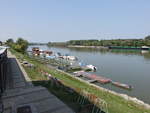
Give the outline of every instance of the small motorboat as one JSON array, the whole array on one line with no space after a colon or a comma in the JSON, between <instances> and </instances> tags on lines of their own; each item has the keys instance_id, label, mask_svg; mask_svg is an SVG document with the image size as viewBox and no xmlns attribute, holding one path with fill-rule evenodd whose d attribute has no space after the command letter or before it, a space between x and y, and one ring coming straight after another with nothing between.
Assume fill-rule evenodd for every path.
<instances>
[{"instance_id":1,"label":"small motorboat","mask_svg":"<svg viewBox=\"0 0 150 113\"><path fill-rule=\"evenodd\" d=\"M118 87L119 87L127 89L132 89L134 88L130 85L124 84L123 83L115 82L112 81L112 84Z\"/></svg>"},{"instance_id":2,"label":"small motorboat","mask_svg":"<svg viewBox=\"0 0 150 113\"><path fill-rule=\"evenodd\" d=\"M77 60L77 57L73 56L59 56L59 58L61 58L67 60L73 61Z\"/></svg>"},{"instance_id":3,"label":"small motorboat","mask_svg":"<svg viewBox=\"0 0 150 113\"><path fill-rule=\"evenodd\" d=\"M77 57L73 56L67 56L68 61L69 60L73 60L71 61L77 60Z\"/></svg>"},{"instance_id":4,"label":"small motorboat","mask_svg":"<svg viewBox=\"0 0 150 113\"><path fill-rule=\"evenodd\" d=\"M94 71L98 70L96 69L98 68L90 64L88 65L86 65L86 67L93 70Z\"/></svg>"},{"instance_id":5,"label":"small motorboat","mask_svg":"<svg viewBox=\"0 0 150 113\"><path fill-rule=\"evenodd\" d=\"M142 46L141 49L144 50L150 50L150 47L146 46Z\"/></svg>"},{"instance_id":6,"label":"small motorboat","mask_svg":"<svg viewBox=\"0 0 150 113\"><path fill-rule=\"evenodd\" d=\"M46 58L49 59L55 59L57 57L55 56L46 55Z\"/></svg>"}]
</instances>

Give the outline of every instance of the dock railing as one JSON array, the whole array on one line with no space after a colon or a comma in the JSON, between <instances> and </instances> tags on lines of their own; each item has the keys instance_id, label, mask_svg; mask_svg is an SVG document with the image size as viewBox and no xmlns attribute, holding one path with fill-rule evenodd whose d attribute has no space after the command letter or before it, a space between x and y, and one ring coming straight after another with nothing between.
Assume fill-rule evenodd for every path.
<instances>
[{"instance_id":1,"label":"dock railing","mask_svg":"<svg viewBox=\"0 0 150 113\"><path fill-rule=\"evenodd\" d=\"M4 47L0 47L0 113L3 111L2 101L1 98L2 94L6 88L6 79L7 65L7 48Z\"/></svg>"}]
</instances>

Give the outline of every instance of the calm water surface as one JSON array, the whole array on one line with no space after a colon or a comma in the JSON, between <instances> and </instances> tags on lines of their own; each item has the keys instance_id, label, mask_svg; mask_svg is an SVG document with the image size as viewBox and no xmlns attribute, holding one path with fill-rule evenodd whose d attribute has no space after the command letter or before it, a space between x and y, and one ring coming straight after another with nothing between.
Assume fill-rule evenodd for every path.
<instances>
[{"instance_id":1,"label":"calm water surface","mask_svg":"<svg viewBox=\"0 0 150 113\"><path fill-rule=\"evenodd\" d=\"M97 72L94 73L111 79L114 81L116 81L132 85L135 88L131 91L129 91L124 89L118 88L109 84L107 85L101 85L101 86L115 91L120 93L124 93L142 100L145 102L150 104L150 52L145 53L142 53L142 51L133 50L127 51L129 50L107 50L103 51L91 49L71 48L67 48L49 47L45 46L41 45L43 46L38 46L43 50L51 50L56 52L60 52L64 54L68 54L76 56L82 61L88 64L92 64L98 68ZM30 46L29 49L30 49L34 46Z\"/></svg>"}]
</instances>

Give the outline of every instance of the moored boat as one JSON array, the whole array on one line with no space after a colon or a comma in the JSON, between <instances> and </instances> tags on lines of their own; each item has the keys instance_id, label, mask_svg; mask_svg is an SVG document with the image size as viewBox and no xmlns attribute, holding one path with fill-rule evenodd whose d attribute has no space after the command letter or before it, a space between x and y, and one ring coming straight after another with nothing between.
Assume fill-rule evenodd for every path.
<instances>
[{"instance_id":1,"label":"moored boat","mask_svg":"<svg viewBox=\"0 0 150 113\"><path fill-rule=\"evenodd\" d=\"M104 84L112 82L110 81L112 80L101 76L98 76L94 74L89 74L91 75L87 75L88 78L96 80L100 83Z\"/></svg>"},{"instance_id":2,"label":"moored boat","mask_svg":"<svg viewBox=\"0 0 150 113\"><path fill-rule=\"evenodd\" d=\"M90 64L88 65L86 65L86 67L94 71L98 70L97 69L97 67Z\"/></svg>"},{"instance_id":3,"label":"moored boat","mask_svg":"<svg viewBox=\"0 0 150 113\"><path fill-rule=\"evenodd\" d=\"M144 50L150 50L150 47L146 46L142 46L141 49Z\"/></svg>"},{"instance_id":4,"label":"moored boat","mask_svg":"<svg viewBox=\"0 0 150 113\"><path fill-rule=\"evenodd\" d=\"M101 83L104 84L112 82L111 81L111 79L106 78L102 77L98 77L96 80Z\"/></svg>"},{"instance_id":5,"label":"moored boat","mask_svg":"<svg viewBox=\"0 0 150 113\"><path fill-rule=\"evenodd\" d=\"M136 50L150 50L150 47L146 46L137 47L131 46L110 46L107 48L112 49L129 49L133 50L131 49Z\"/></svg>"},{"instance_id":6,"label":"moored boat","mask_svg":"<svg viewBox=\"0 0 150 113\"><path fill-rule=\"evenodd\" d=\"M124 84L123 83L115 82L112 81L112 84L118 87L119 87L127 89L132 89L134 88L130 85Z\"/></svg>"},{"instance_id":7,"label":"moored boat","mask_svg":"<svg viewBox=\"0 0 150 113\"><path fill-rule=\"evenodd\" d=\"M94 75L96 74L92 74L82 71L78 71L73 73L77 76L82 76L89 79L94 80L95 80L100 83L104 84L112 82L111 81L111 79L100 76Z\"/></svg>"},{"instance_id":8,"label":"moored boat","mask_svg":"<svg viewBox=\"0 0 150 113\"><path fill-rule=\"evenodd\" d=\"M58 57L66 60L70 60L73 61L77 60L77 57L73 56L60 56Z\"/></svg>"}]
</instances>

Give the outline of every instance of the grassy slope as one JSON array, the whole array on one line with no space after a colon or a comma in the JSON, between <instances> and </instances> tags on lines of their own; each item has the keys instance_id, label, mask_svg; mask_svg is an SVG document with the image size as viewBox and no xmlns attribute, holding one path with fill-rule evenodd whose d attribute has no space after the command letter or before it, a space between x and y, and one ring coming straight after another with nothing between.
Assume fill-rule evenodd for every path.
<instances>
[{"instance_id":1,"label":"grassy slope","mask_svg":"<svg viewBox=\"0 0 150 113\"><path fill-rule=\"evenodd\" d=\"M102 90L98 90L97 88L90 86L87 84L71 77L65 73L60 72L56 70L51 69L46 66L43 64L33 59L30 59L28 56L20 54L21 53L17 53L14 51L12 51L16 56L20 58L20 57L23 58L32 63L39 68L33 69L33 70L26 68L26 70L30 78L34 81L46 80L46 77L42 76L41 75L38 71L40 69L44 70L48 72L57 78L61 80L65 83L65 85L69 86L73 88L80 88L85 90L91 93L96 95L98 97L106 101L108 105L108 109L109 113L150 113L150 110L147 110L141 106L140 106L137 104L130 101L127 101L121 97L114 95Z\"/></svg>"}]
</instances>

